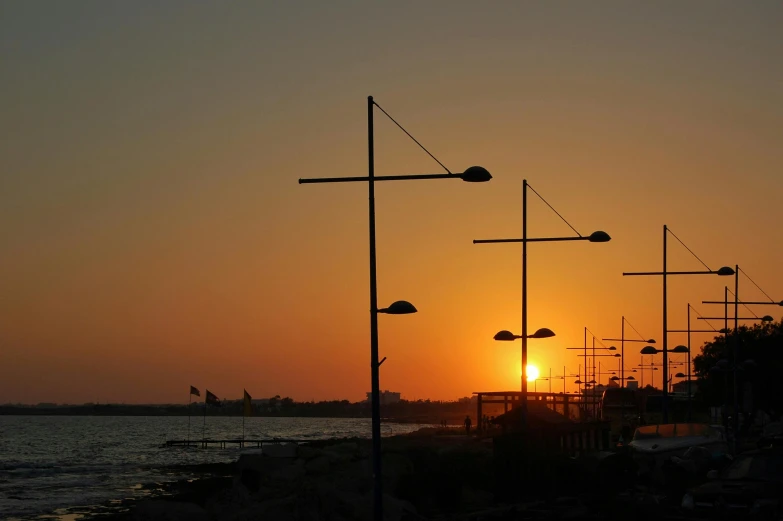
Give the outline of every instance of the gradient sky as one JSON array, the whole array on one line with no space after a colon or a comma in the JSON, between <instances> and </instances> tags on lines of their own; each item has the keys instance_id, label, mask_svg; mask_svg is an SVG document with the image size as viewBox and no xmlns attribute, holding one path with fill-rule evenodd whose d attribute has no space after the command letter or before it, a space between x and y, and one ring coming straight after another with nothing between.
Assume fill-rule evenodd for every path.
<instances>
[{"instance_id":1,"label":"gradient sky","mask_svg":"<svg viewBox=\"0 0 783 521\"><path fill-rule=\"evenodd\" d=\"M381 184L377 189L379 304L406 298L419 308L417 316L380 316L381 385L408 398L452 399L476 391L519 388L519 346L491 340L498 329L520 330L521 245L472 245L472 239L521 236L521 189L523 177L583 234L602 228L614 237L609 244L534 244L529 247L529 321L531 330L546 325L558 337L530 342L530 360L544 372L576 372L580 360L564 347L582 346L585 325L599 337L619 336L622 314L644 335L661 340L661 278L623 278L622 271L660 270L664 223L712 268L738 264L773 298L783 299L783 145L783 4L777 1L416 2L0 2L0 402L182 402L190 384L226 397L288 395L296 399L362 399L369 386L369 343L366 185L298 185L299 177L366 175L366 95L371 95L453 171L481 164L495 177L481 186L449 181ZM376 174L439 173L439 166L378 112L376 131ZM728 278L683 277L670 280L670 326L684 328L688 301L705 316L722 314L722 307L701 305L701 299L721 300ZM529 235L570 235L570 229L530 193ZM698 270L703 266L671 238L669 269ZM744 278L740 280L740 298L765 298ZM755 313L782 316L781 308L759 307ZM639 363L637 345L626 358L628 368ZM671 346L684 342L684 336L670 335ZM696 345L710 335L694 335Z\"/></svg>"}]
</instances>

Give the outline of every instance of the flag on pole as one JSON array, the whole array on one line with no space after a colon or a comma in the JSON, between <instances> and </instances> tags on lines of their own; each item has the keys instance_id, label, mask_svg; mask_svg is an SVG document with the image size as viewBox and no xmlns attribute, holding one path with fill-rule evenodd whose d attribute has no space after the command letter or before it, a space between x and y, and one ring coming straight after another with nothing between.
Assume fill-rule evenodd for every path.
<instances>
[{"instance_id":1,"label":"flag on pole","mask_svg":"<svg viewBox=\"0 0 783 521\"><path fill-rule=\"evenodd\" d=\"M243 411L243 415L246 416L252 416L252 408L251 401L252 399L248 392L244 389Z\"/></svg>"},{"instance_id":2,"label":"flag on pole","mask_svg":"<svg viewBox=\"0 0 783 521\"><path fill-rule=\"evenodd\" d=\"M195 387L191 385L190 388L190 395L200 396L200 390Z\"/></svg>"},{"instance_id":3,"label":"flag on pole","mask_svg":"<svg viewBox=\"0 0 783 521\"><path fill-rule=\"evenodd\" d=\"M205 403L217 406L221 406L221 403L217 396L212 393L208 390L206 390L206 394Z\"/></svg>"}]
</instances>

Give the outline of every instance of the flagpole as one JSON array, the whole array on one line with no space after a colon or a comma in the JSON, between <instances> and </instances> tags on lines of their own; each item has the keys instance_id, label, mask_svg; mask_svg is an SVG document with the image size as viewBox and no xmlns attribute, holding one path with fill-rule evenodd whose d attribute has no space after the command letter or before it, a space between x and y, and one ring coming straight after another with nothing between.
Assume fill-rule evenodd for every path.
<instances>
[{"instance_id":1,"label":"flagpole","mask_svg":"<svg viewBox=\"0 0 783 521\"><path fill-rule=\"evenodd\" d=\"M205 432L206 417L207 405L208 405L206 400L205 398L204 411L204 418L202 432L202 442L204 447L206 447L206 443Z\"/></svg>"},{"instance_id":2,"label":"flagpole","mask_svg":"<svg viewBox=\"0 0 783 521\"><path fill-rule=\"evenodd\" d=\"M192 398L192 392L189 392L188 413L188 423L187 444L188 448L189 446L189 441L191 422L191 411L190 407Z\"/></svg>"}]
</instances>

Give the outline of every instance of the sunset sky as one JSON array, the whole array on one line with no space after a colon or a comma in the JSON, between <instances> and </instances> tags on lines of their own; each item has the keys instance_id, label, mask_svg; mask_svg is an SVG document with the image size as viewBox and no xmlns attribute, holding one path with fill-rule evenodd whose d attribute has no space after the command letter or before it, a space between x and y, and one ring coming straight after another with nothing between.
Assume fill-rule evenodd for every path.
<instances>
[{"instance_id":1,"label":"sunset sky","mask_svg":"<svg viewBox=\"0 0 783 521\"><path fill-rule=\"evenodd\" d=\"M530 341L529 360L545 374L575 373L582 360L564 348L582 346L585 325L599 337L619 337L623 314L645 336L662 340L660 277L622 277L622 271L660 271L664 223L711 268L739 264L773 299L783 299L783 5L778 1L473 2L453 0L422 2L2 2L0 15L0 402L184 402L189 385L209 389L221 398L281 395L300 400L363 399L370 387L366 184L298 185L299 177L367 175L366 98L369 94L454 172L478 164L492 171L491 183L471 184L447 180L379 184L376 189L379 305L409 299L420 311L414 316L380 316L381 386L410 398L452 399L478 391L519 389L520 345L492 341L498 329L521 330L521 244L473 245L472 239L521 237L521 183L524 178L583 234L605 229L612 242L529 245L529 328L550 327L556 338ZM442 169L380 113L376 112L376 174L442 173ZM671 277L669 288L670 328L684 328L688 301L704 316L722 315L722 306L701 305L701 300L720 300L732 277ZM571 235L570 229L530 192L529 236ZM698 270L704 267L670 236L669 269ZM765 297L743 276L739 298L764 301ZM638 343L626 351L626 368L639 364ZM783 308L760 305L752 310L781 319ZM670 346L685 342L685 336L671 334ZM693 335L697 346L710 335Z\"/></svg>"}]
</instances>

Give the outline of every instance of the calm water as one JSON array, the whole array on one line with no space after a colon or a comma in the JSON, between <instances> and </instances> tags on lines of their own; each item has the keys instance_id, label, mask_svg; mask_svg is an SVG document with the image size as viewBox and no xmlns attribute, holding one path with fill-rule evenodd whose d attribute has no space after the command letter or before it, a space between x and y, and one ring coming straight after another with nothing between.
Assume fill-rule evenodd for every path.
<instances>
[{"instance_id":1,"label":"calm water","mask_svg":"<svg viewBox=\"0 0 783 521\"><path fill-rule=\"evenodd\" d=\"M90 506L143 494L141 485L180 478L187 474L174 475L160 471L163 466L236 461L241 449L160 448L169 439L187 439L188 418L182 417L0 416L0 519L26 519L70 507ZM272 418L253 417L245 420L245 439L280 437L300 439L317 439L339 437L370 437L371 428L370 419ZM214 439L235 439L241 437L242 418L208 417L206 423L206 437ZM418 429L421 425L383 424L383 435L401 434ZM193 416L190 433L191 439L201 439L203 419ZM258 450L246 447L245 453Z\"/></svg>"}]
</instances>

